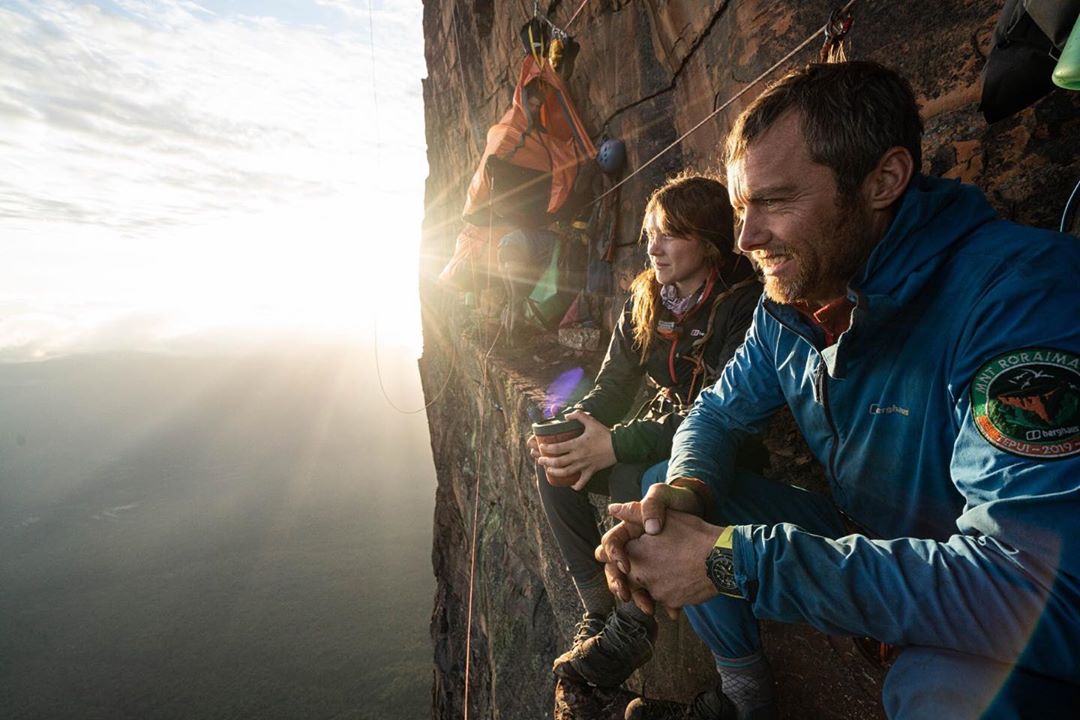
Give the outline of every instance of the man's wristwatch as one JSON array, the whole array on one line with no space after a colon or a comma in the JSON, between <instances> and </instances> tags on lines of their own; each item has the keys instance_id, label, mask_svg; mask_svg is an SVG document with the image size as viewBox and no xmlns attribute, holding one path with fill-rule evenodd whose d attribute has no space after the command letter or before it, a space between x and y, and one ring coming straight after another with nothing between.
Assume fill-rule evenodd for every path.
<instances>
[{"instance_id":1,"label":"man's wristwatch","mask_svg":"<svg viewBox=\"0 0 1080 720\"><path fill-rule=\"evenodd\" d=\"M743 598L735 579L732 546L733 526L728 526L723 530L706 559L706 571L707 575L719 593L732 597Z\"/></svg>"}]
</instances>

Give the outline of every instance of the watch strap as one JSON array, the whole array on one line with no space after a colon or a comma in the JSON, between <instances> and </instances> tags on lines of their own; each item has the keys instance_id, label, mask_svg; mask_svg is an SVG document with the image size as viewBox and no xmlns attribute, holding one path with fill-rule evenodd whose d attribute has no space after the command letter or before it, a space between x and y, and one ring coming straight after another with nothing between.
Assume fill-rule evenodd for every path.
<instances>
[{"instance_id":1,"label":"watch strap","mask_svg":"<svg viewBox=\"0 0 1080 720\"><path fill-rule=\"evenodd\" d=\"M706 559L706 571L707 575L719 593L728 596L742 599L743 597L735 578L732 546L734 530L734 526L727 526L721 533Z\"/></svg>"}]
</instances>

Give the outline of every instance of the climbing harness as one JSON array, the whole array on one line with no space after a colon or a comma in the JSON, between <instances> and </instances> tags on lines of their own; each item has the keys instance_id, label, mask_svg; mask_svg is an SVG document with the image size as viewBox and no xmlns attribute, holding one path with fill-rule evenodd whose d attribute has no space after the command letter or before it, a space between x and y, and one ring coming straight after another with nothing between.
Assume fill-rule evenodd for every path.
<instances>
[{"instance_id":1,"label":"climbing harness","mask_svg":"<svg viewBox=\"0 0 1080 720\"><path fill-rule=\"evenodd\" d=\"M620 181L592 201L597 202L620 187L625 184L668 152L679 145L688 137L758 84L828 30L830 23L826 23L792 50L754 79L747 85L677 138ZM858 0L849 0L837 11L842 15L851 9Z\"/></svg>"},{"instance_id":2,"label":"climbing harness","mask_svg":"<svg viewBox=\"0 0 1080 720\"><path fill-rule=\"evenodd\" d=\"M693 402L696 397L697 392L719 376L721 368L708 366L704 361L705 346L713 332L715 316L719 308L724 301L738 290L758 281L754 278L747 278L728 287L714 299L706 326L705 334L693 342L691 346L691 352L683 357L695 364L687 396L687 404ZM696 390L694 385L701 381Z\"/></svg>"}]
</instances>

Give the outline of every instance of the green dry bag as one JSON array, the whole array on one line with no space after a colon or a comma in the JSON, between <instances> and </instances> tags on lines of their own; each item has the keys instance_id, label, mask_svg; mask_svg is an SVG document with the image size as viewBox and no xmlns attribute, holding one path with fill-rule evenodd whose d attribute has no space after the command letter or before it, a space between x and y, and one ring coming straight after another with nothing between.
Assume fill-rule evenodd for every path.
<instances>
[{"instance_id":1,"label":"green dry bag","mask_svg":"<svg viewBox=\"0 0 1080 720\"><path fill-rule=\"evenodd\" d=\"M1060 58L1052 74L1053 82L1059 87L1070 90L1080 90L1080 20L1078 18L1061 53Z\"/></svg>"}]
</instances>

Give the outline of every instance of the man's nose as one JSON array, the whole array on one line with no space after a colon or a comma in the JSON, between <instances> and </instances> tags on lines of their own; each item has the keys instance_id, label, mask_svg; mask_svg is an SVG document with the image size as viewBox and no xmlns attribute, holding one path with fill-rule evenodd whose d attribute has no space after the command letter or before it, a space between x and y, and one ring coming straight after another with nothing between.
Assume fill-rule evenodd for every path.
<instances>
[{"instance_id":1,"label":"man's nose","mask_svg":"<svg viewBox=\"0 0 1080 720\"><path fill-rule=\"evenodd\" d=\"M764 246L768 241L768 234L762 224L758 213L754 209L747 207L737 224L738 235L736 245L741 253L749 253Z\"/></svg>"}]
</instances>

